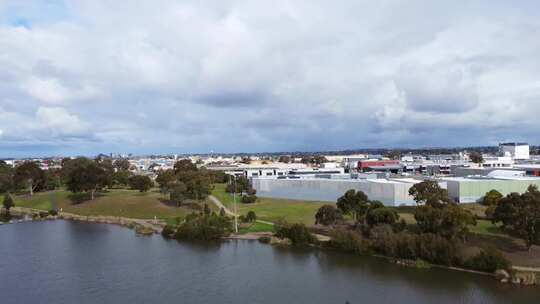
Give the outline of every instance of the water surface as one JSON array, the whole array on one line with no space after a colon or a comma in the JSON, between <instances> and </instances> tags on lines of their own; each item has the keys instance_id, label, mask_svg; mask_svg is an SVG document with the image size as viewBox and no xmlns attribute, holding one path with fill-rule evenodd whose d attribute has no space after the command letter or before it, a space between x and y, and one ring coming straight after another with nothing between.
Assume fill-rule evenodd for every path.
<instances>
[{"instance_id":1,"label":"water surface","mask_svg":"<svg viewBox=\"0 0 540 304\"><path fill-rule=\"evenodd\" d=\"M540 288L520 288L498 283L491 278L477 275L439 269L420 270L401 267L378 259L331 252L277 248L252 241L231 241L218 244L189 244L164 240L160 236L138 237L130 230L112 225L81 223L65 221L51 221L0 226L0 303L221 303L347 303L467 303L540 303Z\"/></svg>"}]
</instances>

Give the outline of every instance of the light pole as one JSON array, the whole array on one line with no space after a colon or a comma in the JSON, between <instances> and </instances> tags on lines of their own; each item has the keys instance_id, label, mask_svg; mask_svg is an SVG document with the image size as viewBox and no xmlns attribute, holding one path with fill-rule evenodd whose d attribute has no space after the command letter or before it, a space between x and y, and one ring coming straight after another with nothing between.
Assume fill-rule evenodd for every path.
<instances>
[{"instance_id":1,"label":"light pole","mask_svg":"<svg viewBox=\"0 0 540 304\"><path fill-rule=\"evenodd\" d=\"M235 196L236 190L236 175L233 175L234 184L233 185L233 198L234 212L233 217L234 215L235 233L238 233L238 227L237 216L236 199L236 194Z\"/></svg>"}]
</instances>

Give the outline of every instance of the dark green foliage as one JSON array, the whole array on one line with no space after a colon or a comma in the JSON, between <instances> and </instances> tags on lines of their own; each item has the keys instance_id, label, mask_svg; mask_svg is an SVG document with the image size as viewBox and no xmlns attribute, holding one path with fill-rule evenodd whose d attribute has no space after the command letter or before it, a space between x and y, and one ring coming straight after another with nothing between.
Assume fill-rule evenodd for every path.
<instances>
[{"instance_id":1,"label":"dark green foliage","mask_svg":"<svg viewBox=\"0 0 540 304\"><path fill-rule=\"evenodd\" d=\"M275 235L279 238L283 239L286 238L290 240L293 245L298 246L304 246L317 242L315 237L304 224L300 223L292 224L288 224L283 222L275 224Z\"/></svg>"},{"instance_id":2,"label":"dark green foliage","mask_svg":"<svg viewBox=\"0 0 540 304\"><path fill-rule=\"evenodd\" d=\"M413 197L417 204L425 205L430 206L436 208L440 208L447 204L454 203L448 196L447 190L441 188L436 181L431 181L427 180L416 184L412 186L409 190L409 194Z\"/></svg>"},{"instance_id":3,"label":"dark green foliage","mask_svg":"<svg viewBox=\"0 0 540 304\"><path fill-rule=\"evenodd\" d=\"M247 222L255 222L257 219L257 217L254 211L249 211L246 215L245 217Z\"/></svg>"},{"instance_id":4,"label":"dark green foliage","mask_svg":"<svg viewBox=\"0 0 540 304\"><path fill-rule=\"evenodd\" d=\"M326 225L324 226L333 225L343 220L343 215L341 210L332 205L324 205L320 207L315 215L315 224Z\"/></svg>"},{"instance_id":5,"label":"dark green foliage","mask_svg":"<svg viewBox=\"0 0 540 304\"><path fill-rule=\"evenodd\" d=\"M475 163L479 164L484 162L484 160L482 154L478 152L474 151L470 153L469 154L469 159L474 163Z\"/></svg>"},{"instance_id":6,"label":"dark green foliage","mask_svg":"<svg viewBox=\"0 0 540 304\"><path fill-rule=\"evenodd\" d=\"M148 176L140 175L134 175L129 178L129 184L131 188L132 189L139 190L139 192L146 192L151 189L154 183L153 182Z\"/></svg>"},{"instance_id":7,"label":"dark green foliage","mask_svg":"<svg viewBox=\"0 0 540 304\"><path fill-rule=\"evenodd\" d=\"M125 170L120 170L118 171L113 173L112 177L113 185L118 186L125 186L129 185L129 180L132 175L133 174L129 171Z\"/></svg>"},{"instance_id":8,"label":"dark green foliage","mask_svg":"<svg viewBox=\"0 0 540 304\"><path fill-rule=\"evenodd\" d=\"M220 208L219 215L222 216L226 216L226 213L224 208L222 208L224 207Z\"/></svg>"},{"instance_id":9,"label":"dark green foliage","mask_svg":"<svg viewBox=\"0 0 540 304\"><path fill-rule=\"evenodd\" d=\"M3 203L3 207L6 211L6 214L10 215L10 209L15 206L14 201L12 197L9 193L6 193L4 196Z\"/></svg>"},{"instance_id":10,"label":"dark green foliage","mask_svg":"<svg viewBox=\"0 0 540 304\"><path fill-rule=\"evenodd\" d=\"M39 191L44 187L45 179L45 174L41 168L34 162L28 161L16 166L14 174L13 179L15 187L19 189L27 188L32 196L34 191Z\"/></svg>"},{"instance_id":11,"label":"dark green foliage","mask_svg":"<svg viewBox=\"0 0 540 304\"><path fill-rule=\"evenodd\" d=\"M468 231L468 226L477 224L473 215L467 210L465 210L458 205L451 204L441 208L435 208L429 205L421 206L417 207L415 214L415 218L417 222L417 225L421 232L426 233L435 233L447 238L464 237Z\"/></svg>"},{"instance_id":12,"label":"dark green foliage","mask_svg":"<svg viewBox=\"0 0 540 304\"><path fill-rule=\"evenodd\" d=\"M49 209L48 214L52 216L56 216L58 215L58 211L56 210L50 210Z\"/></svg>"},{"instance_id":13,"label":"dark green foliage","mask_svg":"<svg viewBox=\"0 0 540 304\"><path fill-rule=\"evenodd\" d=\"M174 165L174 172L177 174L181 172L196 171L198 170L196 165L192 163L192 161L188 159L178 160Z\"/></svg>"},{"instance_id":14,"label":"dark green foliage","mask_svg":"<svg viewBox=\"0 0 540 304\"><path fill-rule=\"evenodd\" d=\"M169 186L170 201L174 203L178 206L180 206L186 198L186 194L187 188L184 183L180 182L177 182L173 184L169 184L168 188Z\"/></svg>"},{"instance_id":15,"label":"dark green foliage","mask_svg":"<svg viewBox=\"0 0 540 304\"><path fill-rule=\"evenodd\" d=\"M333 229L330 234L331 239L327 244L330 248L339 249L348 252L359 254L365 254L370 252L370 241L364 238L358 233L353 231L342 229Z\"/></svg>"},{"instance_id":16,"label":"dark green foliage","mask_svg":"<svg viewBox=\"0 0 540 304\"><path fill-rule=\"evenodd\" d=\"M48 212L44 211L40 211L39 213L39 217L44 218L48 216L49 214Z\"/></svg>"},{"instance_id":17,"label":"dark green foliage","mask_svg":"<svg viewBox=\"0 0 540 304\"><path fill-rule=\"evenodd\" d=\"M255 194L255 190L252 187L250 183L248 178L244 176L239 176L235 178L237 180L231 179L229 183L226 187L225 191L229 193L242 193Z\"/></svg>"},{"instance_id":18,"label":"dark green foliage","mask_svg":"<svg viewBox=\"0 0 540 304\"><path fill-rule=\"evenodd\" d=\"M257 200L257 196L255 195L242 195L241 200L242 203L245 204L252 204L256 202Z\"/></svg>"},{"instance_id":19,"label":"dark green foliage","mask_svg":"<svg viewBox=\"0 0 540 304\"><path fill-rule=\"evenodd\" d=\"M79 158L68 161L69 165L66 169L66 185L68 190L74 193L87 192L91 192L91 199L94 199L94 192L103 188L109 183L108 171L95 161L87 158Z\"/></svg>"},{"instance_id":20,"label":"dark green foliage","mask_svg":"<svg viewBox=\"0 0 540 304\"><path fill-rule=\"evenodd\" d=\"M184 171L176 174L176 180L183 183L186 186L185 197L189 199L193 199L199 201L204 200L211 192L211 187L210 178L202 172L196 171Z\"/></svg>"},{"instance_id":21,"label":"dark green foliage","mask_svg":"<svg viewBox=\"0 0 540 304\"><path fill-rule=\"evenodd\" d=\"M503 269L508 270L511 268L511 262L504 257L501 252L493 248L489 248L484 250L483 250L476 255L469 259L465 262L465 266L468 268L491 273L499 269Z\"/></svg>"},{"instance_id":22,"label":"dark green foliage","mask_svg":"<svg viewBox=\"0 0 540 304\"><path fill-rule=\"evenodd\" d=\"M211 210L208 205L209 204L204 204L203 211L204 215L208 216L209 215L213 212Z\"/></svg>"},{"instance_id":23,"label":"dark green foliage","mask_svg":"<svg viewBox=\"0 0 540 304\"><path fill-rule=\"evenodd\" d=\"M259 242L260 242L264 244L269 244L271 241L271 237L267 236L261 236L260 238L259 236L259 240L258 238Z\"/></svg>"},{"instance_id":24,"label":"dark green foliage","mask_svg":"<svg viewBox=\"0 0 540 304\"><path fill-rule=\"evenodd\" d=\"M398 212L394 209L384 207L379 207L369 211L366 216L366 221L369 226L373 226L379 224L388 224L392 225L392 224L396 223L399 218Z\"/></svg>"},{"instance_id":25,"label":"dark green foliage","mask_svg":"<svg viewBox=\"0 0 540 304\"><path fill-rule=\"evenodd\" d=\"M173 226L169 225L165 225L163 228L161 233L163 237L168 238L172 237L175 233L175 228Z\"/></svg>"},{"instance_id":26,"label":"dark green foliage","mask_svg":"<svg viewBox=\"0 0 540 304\"><path fill-rule=\"evenodd\" d=\"M482 204L486 206L494 206L498 205L498 204L503 197L503 195L498 191L493 189L493 190L488 191L485 195L482 200Z\"/></svg>"},{"instance_id":27,"label":"dark green foliage","mask_svg":"<svg viewBox=\"0 0 540 304\"><path fill-rule=\"evenodd\" d=\"M174 171L175 170L168 170L160 171L157 176L156 181L160 187L160 191L165 194L169 193L173 185L176 181L176 177Z\"/></svg>"},{"instance_id":28,"label":"dark green foliage","mask_svg":"<svg viewBox=\"0 0 540 304\"><path fill-rule=\"evenodd\" d=\"M0 193L4 193L13 190L14 186L13 178L14 174L14 169L3 161L0 161Z\"/></svg>"},{"instance_id":29,"label":"dark green foliage","mask_svg":"<svg viewBox=\"0 0 540 304\"><path fill-rule=\"evenodd\" d=\"M364 192L350 189L342 196L338 198L336 206L341 210L343 214L349 214L353 216L353 218L357 219L364 215L367 211L369 207L367 194L366 196Z\"/></svg>"},{"instance_id":30,"label":"dark green foliage","mask_svg":"<svg viewBox=\"0 0 540 304\"><path fill-rule=\"evenodd\" d=\"M130 164L128 160L128 159L121 158L114 161L113 166L119 171L126 171L130 169Z\"/></svg>"},{"instance_id":31,"label":"dark green foliage","mask_svg":"<svg viewBox=\"0 0 540 304\"><path fill-rule=\"evenodd\" d=\"M174 237L179 240L203 240L201 241L218 240L231 234L232 226L230 219L226 217L222 217L214 214L206 215L191 214L186 217L185 222L179 225Z\"/></svg>"},{"instance_id":32,"label":"dark green foliage","mask_svg":"<svg viewBox=\"0 0 540 304\"><path fill-rule=\"evenodd\" d=\"M517 235L525 240L529 249L534 244L540 242L540 193L536 186L531 185L524 194L512 193L501 199L493 214L493 222L500 222L503 224L503 228Z\"/></svg>"}]
</instances>

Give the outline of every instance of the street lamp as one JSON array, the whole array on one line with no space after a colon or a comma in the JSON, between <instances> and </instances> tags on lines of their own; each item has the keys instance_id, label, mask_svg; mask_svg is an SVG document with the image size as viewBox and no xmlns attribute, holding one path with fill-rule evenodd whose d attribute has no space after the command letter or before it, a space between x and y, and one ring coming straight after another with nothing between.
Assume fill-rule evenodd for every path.
<instances>
[{"instance_id":1,"label":"street lamp","mask_svg":"<svg viewBox=\"0 0 540 304\"><path fill-rule=\"evenodd\" d=\"M236 194L235 196L236 190L236 175L233 175L233 181L234 179L233 188L233 198L234 212L233 217L234 215L235 233L238 233L238 225L237 216L236 199Z\"/></svg>"}]
</instances>

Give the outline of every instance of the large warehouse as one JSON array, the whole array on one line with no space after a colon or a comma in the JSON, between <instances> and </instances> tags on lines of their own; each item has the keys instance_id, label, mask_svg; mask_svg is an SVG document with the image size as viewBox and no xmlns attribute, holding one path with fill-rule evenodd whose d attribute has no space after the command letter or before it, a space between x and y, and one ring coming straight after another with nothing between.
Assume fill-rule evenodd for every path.
<instances>
[{"instance_id":1,"label":"large warehouse","mask_svg":"<svg viewBox=\"0 0 540 304\"><path fill-rule=\"evenodd\" d=\"M348 190L353 189L362 191L372 200L378 200L389 206L414 205L415 203L413 199L408 193L409 189L416 181L409 179L326 179L315 178L294 179L252 178L253 187L257 190L257 196L263 197L320 201L325 201L334 202Z\"/></svg>"},{"instance_id":2,"label":"large warehouse","mask_svg":"<svg viewBox=\"0 0 540 304\"><path fill-rule=\"evenodd\" d=\"M443 179L446 183L449 196L454 200L461 203L467 203L478 202L490 190L494 189L505 195L506 195L512 192L524 193L531 184L540 187L540 178L535 177L521 176L499 177L495 178L483 176L484 177L452 177Z\"/></svg>"}]
</instances>

